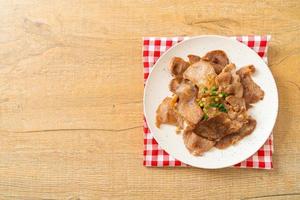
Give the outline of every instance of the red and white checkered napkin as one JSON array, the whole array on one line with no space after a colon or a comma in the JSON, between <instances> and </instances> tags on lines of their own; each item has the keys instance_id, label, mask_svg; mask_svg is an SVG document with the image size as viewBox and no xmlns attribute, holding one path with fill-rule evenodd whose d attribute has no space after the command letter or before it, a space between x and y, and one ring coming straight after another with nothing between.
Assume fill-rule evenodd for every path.
<instances>
[{"instance_id":1,"label":"red and white checkered napkin","mask_svg":"<svg viewBox=\"0 0 300 200\"><path fill-rule=\"evenodd\" d=\"M182 41L189 38L187 37L174 37L170 38L162 37L147 37L143 39L143 55L144 77L144 81L146 81L148 77L150 71L157 60L165 51L173 45ZM143 161L144 166L156 166L160 167L165 166L189 166L180 161L175 159L161 148L153 137L148 128L147 123L144 116L144 163ZM273 143L273 132L263 146L253 155L249 158L242 162L235 165L233 167L242 168L249 168L272 169L273 167L272 163ZM272 36L266 35L268 36L234 36L230 38L240 41L245 44L255 51L267 64L267 55L268 43L271 37Z\"/></svg>"}]
</instances>

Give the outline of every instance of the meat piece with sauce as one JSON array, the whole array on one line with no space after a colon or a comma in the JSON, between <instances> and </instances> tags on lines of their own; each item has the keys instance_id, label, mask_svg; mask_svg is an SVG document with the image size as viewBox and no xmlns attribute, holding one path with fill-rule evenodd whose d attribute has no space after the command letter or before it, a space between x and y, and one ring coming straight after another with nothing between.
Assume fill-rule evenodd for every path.
<instances>
[{"instance_id":1,"label":"meat piece with sauce","mask_svg":"<svg viewBox=\"0 0 300 200\"><path fill-rule=\"evenodd\" d=\"M196 86L189 81L190 80L185 80L173 79L170 84L170 88L172 92L178 96L178 102L176 105L176 109L179 115L183 117L189 124L197 124L201 119L203 115L203 111L202 110L199 106L196 101L196 96L198 92Z\"/></svg>"},{"instance_id":2,"label":"meat piece with sauce","mask_svg":"<svg viewBox=\"0 0 300 200\"><path fill-rule=\"evenodd\" d=\"M244 99L242 98L241 98L234 96L228 96L227 98L226 96L226 101L230 104L235 112L242 111L246 110L246 104Z\"/></svg>"},{"instance_id":3,"label":"meat piece with sauce","mask_svg":"<svg viewBox=\"0 0 300 200\"><path fill-rule=\"evenodd\" d=\"M172 75L176 77L181 77L185 71L190 65L191 64L187 62L181 58L177 57L173 57L170 62L169 67L169 69Z\"/></svg>"},{"instance_id":4,"label":"meat piece with sauce","mask_svg":"<svg viewBox=\"0 0 300 200\"><path fill-rule=\"evenodd\" d=\"M220 149L224 149L236 143L242 139L246 136L252 133L254 130L256 126L256 120L250 117L248 120L249 121L245 124L243 126L238 132L228 135L224 137L219 141L216 143L216 147Z\"/></svg>"},{"instance_id":5,"label":"meat piece with sauce","mask_svg":"<svg viewBox=\"0 0 300 200\"><path fill-rule=\"evenodd\" d=\"M215 70L215 71L217 74L221 73L221 72L226 65L229 64L229 60L225 52L221 50L214 50L209 52L204 55L203 59L209 61L212 65Z\"/></svg>"},{"instance_id":6,"label":"meat piece with sauce","mask_svg":"<svg viewBox=\"0 0 300 200\"><path fill-rule=\"evenodd\" d=\"M198 91L197 90L196 86L189 81L188 80L184 80L176 78L172 80L169 86L171 91L179 97L179 100L183 101L187 101L191 100L191 99L196 97Z\"/></svg>"},{"instance_id":7,"label":"meat piece with sauce","mask_svg":"<svg viewBox=\"0 0 300 200\"><path fill-rule=\"evenodd\" d=\"M230 63L224 67L221 73L219 74L218 75L215 80L217 85L219 86L219 90L225 92L225 93L234 95L238 97L242 97L243 95L243 87L240 81L240 79L239 75L236 74L236 67L234 64Z\"/></svg>"},{"instance_id":8,"label":"meat piece with sauce","mask_svg":"<svg viewBox=\"0 0 300 200\"><path fill-rule=\"evenodd\" d=\"M184 72L183 77L184 78L189 80L198 87L201 88L205 85L206 85L209 80L209 79L213 79L216 75L215 71L212 65L207 61L201 60L198 62L193 64Z\"/></svg>"},{"instance_id":9,"label":"meat piece with sauce","mask_svg":"<svg viewBox=\"0 0 300 200\"><path fill-rule=\"evenodd\" d=\"M189 60L190 64L193 64L200 61L201 58L200 57L196 55L191 55L191 54L187 56Z\"/></svg>"},{"instance_id":10,"label":"meat piece with sauce","mask_svg":"<svg viewBox=\"0 0 300 200\"><path fill-rule=\"evenodd\" d=\"M243 88L244 91L243 96L245 100L246 104L252 104L258 102L258 101L263 99L264 95L264 91L255 83L251 77L251 75L255 72L255 68L253 65L249 65L238 70L237 73L240 77Z\"/></svg>"},{"instance_id":11,"label":"meat piece with sauce","mask_svg":"<svg viewBox=\"0 0 300 200\"><path fill-rule=\"evenodd\" d=\"M180 116L182 116L189 124L194 125L198 123L202 118L203 116L203 112L202 110L194 99L192 99L188 101L184 101L179 99L179 102L178 102L176 107Z\"/></svg>"},{"instance_id":12,"label":"meat piece with sauce","mask_svg":"<svg viewBox=\"0 0 300 200\"><path fill-rule=\"evenodd\" d=\"M175 108L175 101L174 99L170 97L166 97L163 101L159 106L156 112L156 125L159 129L161 124L168 124L177 126L181 128L183 128L183 120L177 113L174 108Z\"/></svg>"},{"instance_id":13,"label":"meat piece with sauce","mask_svg":"<svg viewBox=\"0 0 300 200\"><path fill-rule=\"evenodd\" d=\"M171 73L173 77L169 85L169 90L173 93L173 97L166 97L156 110L156 124L159 129L161 124L169 124L177 126L180 130L184 129L183 136L183 140L186 147L190 153L196 156L200 156L215 146L220 149L224 149L231 145L236 143L253 132L256 126L256 120L249 116L247 112L251 103L255 103L264 98L264 91L253 81L251 76L256 71L253 65L246 66L237 71L235 65L230 62L225 52L218 50L208 52L202 57L195 55L188 55L188 62L178 57L172 58L169 67Z\"/></svg>"},{"instance_id":14,"label":"meat piece with sauce","mask_svg":"<svg viewBox=\"0 0 300 200\"><path fill-rule=\"evenodd\" d=\"M214 141L209 140L198 135L191 131L185 131L183 135L183 140L186 147L192 155L199 156L203 154L205 152L209 150L214 146L216 142Z\"/></svg>"},{"instance_id":15,"label":"meat piece with sauce","mask_svg":"<svg viewBox=\"0 0 300 200\"><path fill-rule=\"evenodd\" d=\"M233 133L238 131L243 125L243 123L236 120L231 120L226 113L220 113L220 114L206 121L201 121L197 124L195 129L193 131L197 134L210 140L219 140L225 136Z\"/></svg>"}]
</instances>

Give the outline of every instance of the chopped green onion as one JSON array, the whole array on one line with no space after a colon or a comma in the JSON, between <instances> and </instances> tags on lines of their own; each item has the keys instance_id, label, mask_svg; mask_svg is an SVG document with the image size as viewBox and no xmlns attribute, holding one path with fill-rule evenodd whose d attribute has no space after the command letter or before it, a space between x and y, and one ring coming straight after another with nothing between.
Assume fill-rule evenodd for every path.
<instances>
[{"instance_id":1,"label":"chopped green onion","mask_svg":"<svg viewBox=\"0 0 300 200\"><path fill-rule=\"evenodd\" d=\"M205 87L202 89L202 93L206 93L206 92L208 89L209 88Z\"/></svg>"},{"instance_id":2,"label":"chopped green onion","mask_svg":"<svg viewBox=\"0 0 300 200\"><path fill-rule=\"evenodd\" d=\"M214 85L211 89L211 91L217 91L219 89L215 86Z\"/></svg>"},{"instance_id":3,"label":"chopped green onion","mask_svg":"<svg viewBox=\"0 0 300 200\"><path fill-rule=\"evenodd\" d=\"M206 113L204 114L202 119L205 121L209 119L207 118L209 118L207 114Z\"/></svg>"},{"instance_id":4,"label":"chopped green onion","mask_svg":"<svg viewBox=\"0 0 300 200\"><path fill-rule=\"evenodd\" d=\"M214 96L218 95L217 94L217 92L215 91L211 91L211 95Z\"/></svg>"},{"instance_id":5,"label":"chopped green onion","mask_svg":"<svg viewBox=\"0 0 300 200\"><path fill-rule=\"evenodd\" d=\"M219 100L220 99L216 97L215 99L214 97L214 101L218 102Z\"/></svg>"},{"instance_id":6,"label":"chopped green onion","mask_svg":"<svg viewBox=\"0 0 300 200\"><path fill-rule=\"evenodd\" d=\"M225 104L220 104L218 105L219 111L223 112L227 112L227 110L224 105Z\"/></svg>"},{"instance_id":7,"label":"chopped green onion","mask_svg":"<svg viewBox=\"0 0 300 200\"><path fill-rule=\"evenodd\" d=\"M218 95L221 99L223 96L222 92L221 94Z\"/></svg>"},{"instance_id":8,"label":"chopped green onion","mask_svg":"<svg viewBox=\"0 0 300 200\"><path fill-rule=\"evenodd\" d=\"M212 107L218 108L219 106L219 104L215 103L210 103L209 106Z\"/></svg>"},{"instance_id":9,"label":"chopped green onion","mask_svg":"<svg viewBox=\"0 0 300 200\"><path fill-rule=\"evenodd\" d=\"M222 108L218 109L222 112L223 112L227 113L227 109L225 108Z\"/></svg>"},{"instance_id":10,"label":"chopped green onion","mask_svg":"<svg viewBox=\"0 0 300 200\"><path fill-rule=\"evenodd\" d=\"M221 92L222 95L225 99L228 95L228 94L224 92Z\"/></svg>"}]
</instances>

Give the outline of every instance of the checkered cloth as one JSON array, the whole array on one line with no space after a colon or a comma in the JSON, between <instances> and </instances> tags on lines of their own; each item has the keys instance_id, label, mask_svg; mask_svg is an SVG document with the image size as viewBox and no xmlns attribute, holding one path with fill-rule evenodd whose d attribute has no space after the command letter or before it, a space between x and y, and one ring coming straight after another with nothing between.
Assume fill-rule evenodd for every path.
<instances>
[{"instance_id":1,"label":"checkered cloth","mask_svg":"<svg viewBox=\"0 0 300 200\"><path fill-rule=\"evenodd\" d=\"M143 55L144 77L144 84L152 68L155 63L162 54L173 45L182 41L190 37L174 37L170 38L162 37L144 37L143 40ZM144 163L143 161L144 166L153 166L157 167L170 166L189 166L174 158L166 152L161 148L153 137L147 125L146 120L144 116ZM273 132L263 146L253 155L249 158L244 161L233 166L239 168L249 168L272 169L273 167L272 163L273 143ZM267 64L267 55L268 43L271 37L272 36L267 35L265 36L234 36L229 38L237 40L245 44L255 51Z\"/></svg>"}]
</instances>

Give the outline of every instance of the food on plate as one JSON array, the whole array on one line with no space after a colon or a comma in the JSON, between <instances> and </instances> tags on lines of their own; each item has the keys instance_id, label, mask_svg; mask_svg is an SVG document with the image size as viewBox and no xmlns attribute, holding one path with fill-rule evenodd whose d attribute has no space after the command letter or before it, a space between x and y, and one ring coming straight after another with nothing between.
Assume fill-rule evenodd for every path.
<instances>
[{"instance_id":1,"label":"food on plate","mask_svg":"<svg viewBox=\"0 0 300 200\"><path fill-rule=\"evenodd\" d=\"M176 99L170 97L166 97L160 105L157 110L156 122L156 126L159 127L160 127L161 124L170 124L175 125L181 128L183 127L183 118L177 113L175 109L175 105Z\"/></svg>"},{"instance_id":2,"label":"food on plate","mask_svg":"<svg viewBox=\"0 0 300 200\"><path fill-rule=\"evenodd\" d=\"M206 55L204 55L203 59L209 61L212 65L216 73L219 74L226 65L229 64L229 60L225 52L220 50L209 51Z\"/></svg>"},{"instance_id":3,"label":"food on plate","mask_svg":"<svg viewBox=\"0 0 300 200\"><path fill-rule=\"evenodd\" d=\"M255 103L263 99L264 95L264 91L252 80L251 75L255 72L255 68L253 65L249 65L238 70L237 73L240 76L241 80L241 84L243 85L244 95L245 100L247 104Z\"/></svg>"},{"instance_id":4,"label":"food on plate","mask_svg":"<svg viewBox=\"0 0 300 200\"><path fill-rule=\"evenodd\" d=\"M200 61L201 57L200 59L200 56L190 54L190 55L187 56L189 60L189 63L192 64L197 62Z\"/></svg>"},{"instance_id":5,"label":"food on plate","mask_svg":"<svg viewBox=\"0 0 300 200\"><path fill-rule=\"evenodd\" d=\"M256 126L256 120L247 113L251 105L263 99L264 95L264 91L253 80L251 76L255 72L255 68L252 64L236 70L236 66L230 62L225 52L221 50L215 50L207 53L202 57L195 55L188 55L188 61L178 57L171 58L169 68L170 72L173 77L169 85L169 90L173 93L173 97L166 97L158 107L156 113L156 125L159 129L162 124L169 124L177 127L177 132L183 132L183 140L186 147L190 153L196 156L200 156L214 147L220 149L224 149L236 143L253 132Z\"/></svg>"},{"instance_id":6,"label":"food on plate","mask_svg":"<svg viewBox=\"0 0 300 200\"><path fill-rule=\"evenodd\" d=\"M181 77L183 73L190 65L190 64L191 63L187 62L181 58L177 57L173 57L171 60L169 67L169 69L172 75L174 76Z\"/></svg>"}]
</instances>

